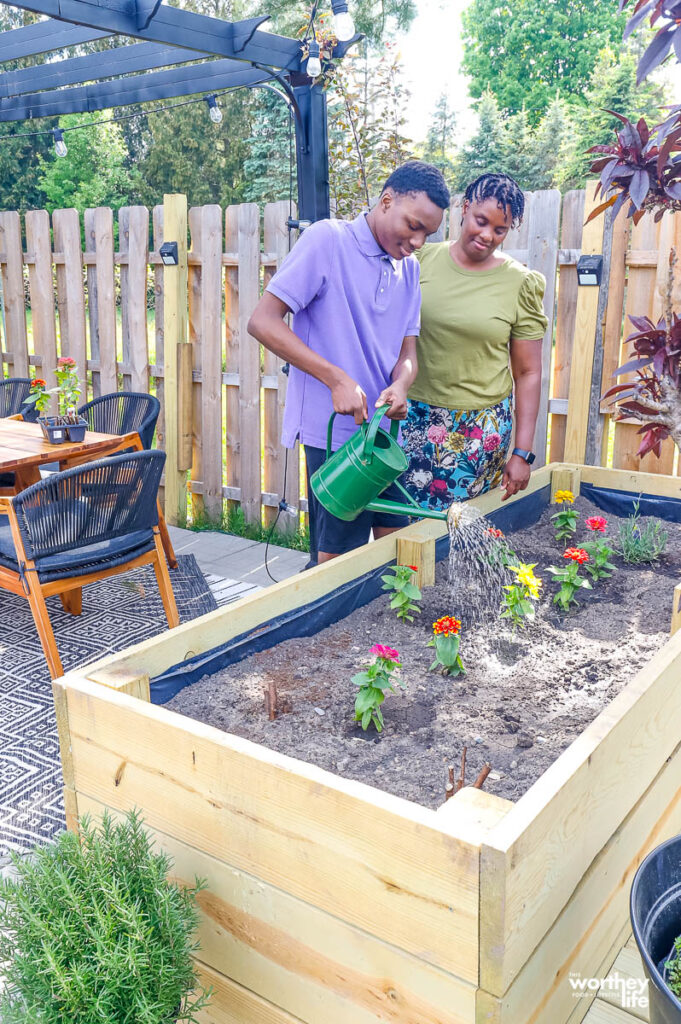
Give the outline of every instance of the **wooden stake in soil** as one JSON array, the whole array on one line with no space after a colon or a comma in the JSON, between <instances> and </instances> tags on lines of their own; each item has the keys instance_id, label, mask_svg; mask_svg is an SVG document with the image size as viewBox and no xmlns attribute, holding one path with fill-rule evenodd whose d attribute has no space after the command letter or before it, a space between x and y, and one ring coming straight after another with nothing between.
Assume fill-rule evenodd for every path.
<instances>
[{"instance_id":1,"label":"wooden stake in soil","mask_svg":"<svg viewBox=\"0 0 681 1024\"><path fill-rule=\"evenodd\" d=\"M460 774L456 786L456 791L460 790L465 784L466 758L467 751L467 747L464 745L461 758L461 765Z\"/></svg>"},{"instance_id":2,"label":"wooden stake in soil","mask_svg":"<svg viewBox=\"0 0 681 1024\"><path fill-rule=\"evenodd\" d=\"M448 768L448 781L446 784L445 800L449 799L453 796L455 791L455 787L454 766L450 765Z\"/></svg>"},{"instance_id":3,"label":"wooden stake in soil","mask_svg":"<svg viewBox=\"0 0 681 1024\"><path fill-rule=\"evenodd\" d=\"M274 680L270 680L268 684L268 688L265 692L265 705L269 720L272 721L277 717L277 695L276 686Z\"/></svg>"},{"instance_id":4,"label":"wooden stake in soil","mask_svg":"<svg viewBox=\"0 0 681 1024\"><path fill-rule=\"evenodd\" d=\"M491 764L488 761L483 767L473 785L473 789L474 788L482 789L484 783L492 768Z\"/></svg>"}]
</instances>

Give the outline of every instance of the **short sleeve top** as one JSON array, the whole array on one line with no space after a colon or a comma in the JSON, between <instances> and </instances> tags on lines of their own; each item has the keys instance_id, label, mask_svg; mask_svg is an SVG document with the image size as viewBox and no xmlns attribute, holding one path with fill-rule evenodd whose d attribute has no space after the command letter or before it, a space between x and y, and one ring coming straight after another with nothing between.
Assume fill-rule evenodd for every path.
<instances>
[{"instance_id":1,"label":"short sleeve top","mask_svg":"<svg viewBox=\"0 0 681 1024\"><path fill-rule=\"evenodd\" d=\"M311 349L348 373L364 390L371 411L379 394L390 382L405 336L418 336L420 311L419 264L413 255L399 261L389 256L377 242L363 213L353 221L325 220L314 223L304 232L266 288L294 312L293 331ZM291 366L288 382L282 434L283 445L291 448L296 441L316 447L326 447L327 424L333 411L331 392L321 381ZM333 429L333 448L339 447L356 429L353 416L337 416Z\"/></svg>"},{"instance_id":2,"label":"short sleeve top","mask_svg":"<svg viewBox=\"0 0 681 1024\"><path fill-rule=\"evenodd\" d=\"M509 356L510 341L542 339L548 323L542 304L545 287L545 277L508 256L490 270L474 271L462 268L450 257L449 242L425 244L418 254L421 271L421 332L418 348L418 374L409 393L410 398L449 409L476 410L487 408L507 398L513 387Z\"/></svg>"}]
</instances>

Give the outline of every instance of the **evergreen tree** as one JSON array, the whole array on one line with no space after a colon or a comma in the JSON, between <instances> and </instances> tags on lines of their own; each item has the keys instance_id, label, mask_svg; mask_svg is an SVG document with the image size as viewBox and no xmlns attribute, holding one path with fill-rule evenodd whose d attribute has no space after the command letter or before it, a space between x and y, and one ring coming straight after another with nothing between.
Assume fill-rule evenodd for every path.
<instances>
[{"instance_id":1,"label":"evergreen tree","mask_svg":"<svg viewBox=\"0 0 681 1024\"><path fill-rule=\"evenodd\" d=\"M574 158L578 128L574 114L575 108L571 108L556 94L536 130L531 141L532 159L532 183L528 187L534 189L545 189L559 187L563 184L566 168Z\"/></svg>"},{"instance_id":2,"label":"evergreen tree","mask_svg":"<svg viewBox=\"0 0 681 1024\"><path fill-rule=\"evenodd\" d=\"M477 131L460 151L456 162L454 184L454 191L462 191L466 185L483 173L505 171L504 161L506 152L505 125L495 96L490 90L483 94L478 106L479 125Z\"/></svg>"},{"instance_id":3,"label":"evergreen tree","mask_svg":"<svg viewBox=\"0 0 681 1024\"><path fill-rule=\"evenodd\" d=\"M165 193L179 192L187 194L189 205L220 204L225 206L242 200L244 185L244 161L248 154L247 141L251 133L252 92L246 90L238 90L218 98L223 115L223 122L217 126L210 120L207 106L203 103L181 106L148 117L148 136L139 141L143 154L138 164L141 181L140 191L142 202L150 206L161 202Z\"/></svg>"},{"instance_id":4,"label":"evergreen tree","mask_svg":"<svg viewBox=\"0 0 681 1024\"><path fill-rule=\"evenodd\" d=\"M538 169L536 159L536 154L533 144L533 133L526 110L523 106L520 111L510 116L505 124L501 150L503 171L515 179L523 190L528 190L534 187Z\"/></svg>"},{"instance_id":5,"label":"evergreen tree","mask_svg":"<svg viewBox=\"0 0 681 1024\"><path fill-rule=\"evenodd\" d=\"M246 139L247 154L244 164L244 180L243 197L244 201L264 203L289 198L292 177L294 201L296 192L295 138L290 138L290 133L294 134L293 115L283 96L279 97L269 90L257 90L254 94L254 112L250 138Z\"/></svg>"},{"instance_id":6,"label":"evergreen tree","mask_svg":"<svg viewBox=\"0 0 681 1024\"><path fill-rule=\"evenodd\" d=\"M454 149L454 133L456 125L456 116L451 107L446 93L442 93L438 99L430 121L423 153L423 159L437 166L448 179L452 176L454 168L454 163L451 155Z\"/></svg>"}]
</instances>

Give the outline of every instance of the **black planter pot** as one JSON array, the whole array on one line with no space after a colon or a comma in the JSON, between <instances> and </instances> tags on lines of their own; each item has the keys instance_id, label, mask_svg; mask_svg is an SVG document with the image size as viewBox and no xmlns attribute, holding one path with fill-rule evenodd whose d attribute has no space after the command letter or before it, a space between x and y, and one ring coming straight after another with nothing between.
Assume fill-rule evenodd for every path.
<instances>
[{"instance_id":1,"label":"black planter pot","mask_svg":"<svg viewBox=\"0 0 681 1024\"><path fill-rule=\"evenodd\" d=\"M630 899L630 911L634 937L643 961L645 974L648 980L649 1010L650 1024L681 1024L681 1002L666 984L664 962L669 959L676 939L681 933L681 835L669 840L651 852L639 867L633 882Z\"/></svg>"},{"instance_id":2,"label":"black planter pot","mask_svg":"<svg viewBox=\"0 0 681 1024\"><path fill-rule=\"evenodd\" d=\"M87 422L83 417L79 417L78 423L74 424L69 424L67 428L69 440L72 442L80 442L84 440L85 434L87 427Z\"/></svg>"},{"instance_id":3,"label":"black planter pot","mask_svg":"<svg viewBox=\"0 0 681 1024\"><path fill-rule=\"evenodd\" d=\"M65 425L59 422L58 417L40 417L38 421L40 424L43 434L48 442L52 444L59 444L64 443L67 439L67 429Z\"/></svg>"}]
</instances>

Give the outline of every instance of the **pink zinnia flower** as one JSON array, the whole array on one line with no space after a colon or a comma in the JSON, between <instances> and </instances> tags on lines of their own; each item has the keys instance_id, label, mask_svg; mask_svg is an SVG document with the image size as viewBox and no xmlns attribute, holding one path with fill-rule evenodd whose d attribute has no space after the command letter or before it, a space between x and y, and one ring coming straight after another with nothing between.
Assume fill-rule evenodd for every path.
<instances>
[{"instance_id":1,"label":"pink zinnia flower","mask_svg":"<svg viewBox=\"0 0 681 1024\"><path fill-rule=\"evenodd\" d=\"M585 519L585 524L588 529L595 532L605 532L607 524L607 521L604 517L596 516Z\"/></svg>"},{"instance_id":2,"label":"pink zinnia flower","mask_svg":"<svg viewBox=\"0 0 681 1024\"><path fill-rule=\"evenodd\" d=\"M444 426L432 425L427 429L427 437L430 442L434 444L442 444L446 441L448 432Z\"/></svg>"},{"instance_id":3,"label":"pink zinnia flower","mask_svg":"<svg viewBox=\"0 0 681 1024\"><path fill-rule=\"evenodd\" d=\"M495 432L486 436L483 440L483 447L486 452L492 452L497 450L501 443L501 436Z\"/></svg>"},{"instance_id":4,"label":"pink zinnia flower","mask_svg":"<svg viewBox=\"0 0 681 1024\"><path fill-rule=\"evenodd\" d=\"M369 653L388 660L395 661L399 661L399 655L397 650L382 644L374 644L371 648Z\"/></svg>"},{"instance_id":5,"label":"pink zinnia flower","mask_svg":"<svg viewBox=\"0 0 681 1024\"><path fill-rule=\"evenodd\" d=\"M76 365L75 360L71 357L60 357L57 362L57 366L62 367L73 367Z\"/></svg>"}]
</instances>

